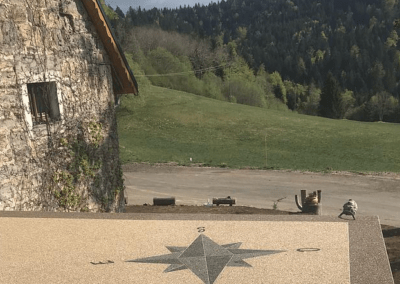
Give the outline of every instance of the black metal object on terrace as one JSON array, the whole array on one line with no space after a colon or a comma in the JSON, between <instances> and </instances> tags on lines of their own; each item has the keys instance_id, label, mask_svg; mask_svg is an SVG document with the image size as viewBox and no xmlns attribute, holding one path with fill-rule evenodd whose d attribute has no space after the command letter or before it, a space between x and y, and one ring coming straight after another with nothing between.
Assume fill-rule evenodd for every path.
<instances>
[{"instance_id":1,"label":"black metal object on terrace","mask_svg":"<svg viewBox=\"0 0 400 284\"><path fill-rule=\"evenodd\" d=\"M218 206L221 204L229 204L229 206L231 206L236 203L235 199L233 199L229 196L225 198L213 198L213 204L216 204Z\"/></svg>"},{"instance_id":2,"label":"black metal object on terrace","mask_svg":"<svg viewBox=\"0 0 400 284\"><path fill-rule=\"evenodd\" d=\"M175 197L160 198L154 197L153 200L153 206L162 206L175 205Z\"/></svg>"}]
</instances>

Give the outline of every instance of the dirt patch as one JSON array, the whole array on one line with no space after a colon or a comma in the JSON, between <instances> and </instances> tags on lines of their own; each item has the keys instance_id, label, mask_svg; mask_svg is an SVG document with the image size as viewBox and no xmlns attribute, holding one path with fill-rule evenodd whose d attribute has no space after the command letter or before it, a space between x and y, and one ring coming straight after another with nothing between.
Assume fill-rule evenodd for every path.
<instances>
[{"instance_id":1,"label":"dirt patch","mask_svg":"<svg viewBox=\"0 0 400 284\"><path fill-rule=\"evenodd\" d=\"M182 170L183 170L188 167L195 168L212 168L210 167L204 166L201 164L179 165L178 163L172 162L168 162L170 163L156 163L152 164L146 163L134 163L126 164L122 165L122 168L123 172L144 172L161 173L176 172ZM213 168L217 170L221 168Z\"/></svg>"},{"instance_id":2,"label":"dirt patch","mask_svg":"<svg viewBox=\"0 0 400 284\"><path fill-rule=\"evenodd\" d=\"M276 210L264 209L242 206L215 206L211 207L201 206L153 206L149 205L145 206L135 205L126 206L126 213L172 213L195 214L256 214L279 215L287 215L292 214L289 212Z\"/></svg>"},{"instance_id":3,"label":"dirt patch","mask_svg":"<svg viewBox=\"0 0 400 284\"><path fill-rule=\"evenodd\" d=\"M283 211L242 206L216 206L212 207L198 206L154 206L148 205L146 206L135 205L131 206L126 206L126 213L170 213L193 214L254 214L277 215L286 215L297 214L292 212ZM389 259L395 284L400 284L400 228L385 225L381 225L382 230Z\"/></svg>"},{"instance_id":4,"label":"dirt patch","mask_svg":"<svg viewBox=\"0 0 400 284\"><path fill-rule=\"evenodd\" d=\"M195 168L207 168L224 173L231 168L227 167L222 168L220 167L210 167L206 165L199 163L195 163L184 165L180 165L175 162L171 162L167 163L156 163L152 164L148 163L133 163L121 165L124 172L147 172L147 171L164 173L170 171L177 171L182 170L188 167ZM391 179L400 180L400 173L388 172L360 172L338 171L332 171L316 172L293 170L274 170L270 169L269 171L280 172L305 173L303 174L324 174L328 173L333 175L350 176L360 176L380 178L386 178ZM242 169L251 170L260 170L259 168L246 167Z\"/></svg>"}]
</instances>

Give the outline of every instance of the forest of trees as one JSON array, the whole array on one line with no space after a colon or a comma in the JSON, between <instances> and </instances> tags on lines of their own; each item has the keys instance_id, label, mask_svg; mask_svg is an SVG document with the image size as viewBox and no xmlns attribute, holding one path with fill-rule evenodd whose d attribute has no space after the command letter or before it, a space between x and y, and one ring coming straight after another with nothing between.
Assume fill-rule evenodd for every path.
<instances>
[{"instance_id":1,"label":"forest of trees","mask_svg":"<svg viewBox=\"0 0 400 284\"><path fill-rule=\"evenodd\" d=\"M187 85L179 89L190 91L211 97L260 106L277 106L277 100L295 112L334 118L344 118L366 121L380 121L400 122L399 96L400 92L400 51L397 47L400 15L400 8L397 0L223 0L206 6L182 7L175 9L158 9L146 10L130 8L125 15L118 7L114 11L107 7L114 30L125 51L133 56L135 62L146 75L206 69L193 75L189 81L170 76L170 86L163 77L150 77L151 83L173 88L179 85Z\"/></svg>"}]
</instances>

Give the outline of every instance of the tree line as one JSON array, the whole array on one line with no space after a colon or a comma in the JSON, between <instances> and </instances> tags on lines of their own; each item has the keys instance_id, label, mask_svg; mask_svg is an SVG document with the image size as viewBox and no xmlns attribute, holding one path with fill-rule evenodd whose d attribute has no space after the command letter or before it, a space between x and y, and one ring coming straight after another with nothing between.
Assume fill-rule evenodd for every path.
<instances>
[{"instance_id":1,"label":"tree line","mask_svg":"<svg viewBox=\"0 0 400 284\"><path fill-rule=\"evenodd\" d=\"M177 9L129 9L125 15L117 6L111 21L117 35L126 50L135 53L133 41L139 46L145 57L149 54L154 57L153 47L157 45L175 56L186 56L188 60L182 64L194 71L221 65L230 66L194 75L197 80L210 80L220 87L221 93L214 91L215 97L258 105L269 105L264 101L279 101L286 105L289 109L303 113L334 118L345 118L364 121L374 121L378 120L400 122L399 92L400 66L400 52L397 48L399 27L398 23L399 11L398 1L392 0L321 0L317 1L299 0L224 0L206 5L185 6ZM191 48L183 48L182 53L178 52L179 47L167 47L146 33L138 34L143 28L159 34L180 35ZM261 96L248 95L249 99L244 99L242 87L256 84L251 93L263 92ZM146 63L143 69L150 68L157 60L153 59L151 64ZM144 72L163 72L154 68ZM196 93L205 94L201 88ZM238 90L236 95L232 95L232 91ZM157 79L149 79L158 84Z\"/></svg>"}]
</instances>

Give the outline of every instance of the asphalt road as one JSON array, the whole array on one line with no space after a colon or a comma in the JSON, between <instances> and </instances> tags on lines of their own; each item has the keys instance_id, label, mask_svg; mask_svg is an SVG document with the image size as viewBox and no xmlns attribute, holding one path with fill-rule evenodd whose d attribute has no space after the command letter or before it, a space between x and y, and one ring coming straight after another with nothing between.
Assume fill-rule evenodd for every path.
<instances>
[{"instance_id":1,"label":"asphalt road","mask_svg":"<svg viewBox=\"0 0 400 284\"><path fill-rule=\"evenodd\" d=\"M356 201L359 208L357 216L378 215L382 224L400 227L400 175L390 175L368 176L347 173L333 174L251 170L237 170L213 168L137 165L124 166L124 176L129 205L152 204L153 197L166 197L175 196L176 204L195 205L202 205L214 197L225 197L230 196L236 199L236 205L249 206L272 209L274 201L283 198L277 205L279 210L285 210L295 212L299 211L294 200L295 195L300 196L300 190L306 189L307 193L318 190L322 190L322 215L337 215L341 213L343 204L350 198Z\"/></svg>"}]
</instances>

